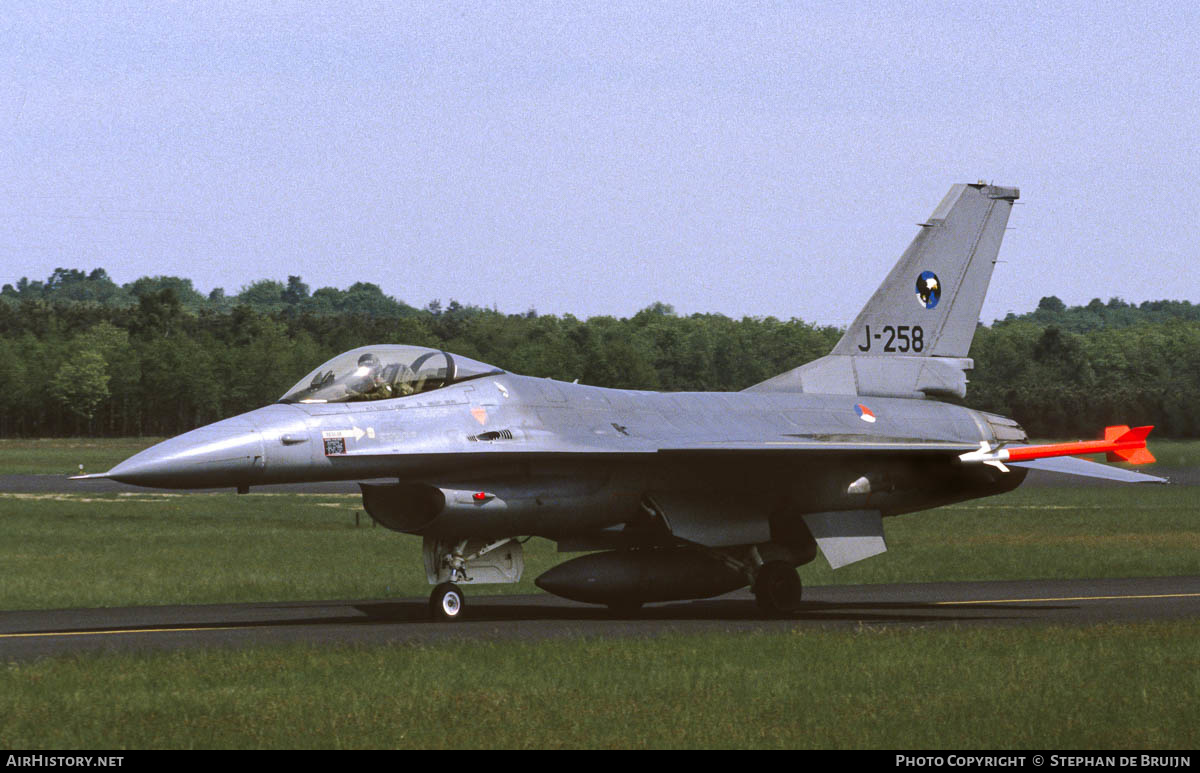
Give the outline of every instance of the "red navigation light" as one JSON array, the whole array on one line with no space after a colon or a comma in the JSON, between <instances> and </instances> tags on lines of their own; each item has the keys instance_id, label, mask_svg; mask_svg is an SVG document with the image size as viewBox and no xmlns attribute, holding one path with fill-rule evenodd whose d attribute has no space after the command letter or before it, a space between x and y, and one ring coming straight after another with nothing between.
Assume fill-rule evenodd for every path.
<instances>
[{"instance_id":1,"label":"red navigation light","mask_svg":"<svg viewBox=\"0 0 1200 773\"><path fill-rule=\"evenodd\" d=\"M473 499L478 502L486 501L490 496L486 493L481 491L473 494Z\"/></svg>"}]
</instances>

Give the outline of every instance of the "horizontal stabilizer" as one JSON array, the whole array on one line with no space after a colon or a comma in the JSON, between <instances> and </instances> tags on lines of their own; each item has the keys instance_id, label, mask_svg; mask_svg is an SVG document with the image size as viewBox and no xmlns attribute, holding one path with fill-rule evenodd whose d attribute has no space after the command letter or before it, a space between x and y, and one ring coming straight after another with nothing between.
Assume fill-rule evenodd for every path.
<instances>
[{"instance_id":1,"label":"horizontal stabilizer","mask_svg":"<svg viewBox=\"0 0 1200 773\"><path fill-rule=\"evenodd\" d=\"M1020 462L1009 462L1014 466L1050 472L1099 478L1129 483L1168 483L1167 479L1118 467L1114 467L1074 457L1047 458Z\"/></svg>"},{"instance_id":2,"label":"horizontal stabilizer","mask_svg":"<svg viewBox=\"0 0 1200 773\"><path fill-rule=\"evenodd\" d=\"M875 510L858 511L840 511L805 514L803 518L830 566L834 569L886 552L881 513Z\"/></svg>"}]
</instances>

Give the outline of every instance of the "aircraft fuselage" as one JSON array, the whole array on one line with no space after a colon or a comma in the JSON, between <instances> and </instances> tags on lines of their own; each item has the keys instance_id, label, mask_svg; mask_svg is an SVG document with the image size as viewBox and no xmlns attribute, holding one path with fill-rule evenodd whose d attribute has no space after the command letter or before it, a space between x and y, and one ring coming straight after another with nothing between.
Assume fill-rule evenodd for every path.
<instances>
[{"instance_id":1,"label":"aircraft fuselage","mask_svg":"<svg viewBox=\"0 0 1200 773\"><path fill-rule=\"evenodd\" d=\"M663 393L602 388L510 374L495 374L408 397L351 403L271 405L183 434L136 455L110 471L109 477L128 483L169 488L237 488L291 482L345 480L377 481L364 487L367 507L382 524L409 533L481 537L528 534L590 544L618 542L607 530L639 521L648 509L688 511L688 521L704 522L695 512L711 509L713 527L730 535L715 541L742 544L771 539L763 513L786 514L869 508L891 515L1006 491L1019 484L1025 473L958 464L956 454L997 440L987 414L938 401L790 393ZM430 516L410 501L422 498L415 485L489 496L486 502L472 500L458 513ZM885 450L933 447L949 449L917 460L899 459ZM794 451L818 445L822 452L797 456Z\"/></svg>"}]
</instances>

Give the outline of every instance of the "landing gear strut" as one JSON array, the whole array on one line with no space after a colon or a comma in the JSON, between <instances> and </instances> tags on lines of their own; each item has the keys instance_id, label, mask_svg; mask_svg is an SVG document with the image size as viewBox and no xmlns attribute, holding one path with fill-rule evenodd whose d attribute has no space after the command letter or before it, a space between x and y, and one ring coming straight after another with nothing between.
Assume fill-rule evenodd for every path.
<instances>
[{"instance_id":1,"label":"landing gear strut","mask_svg":"<svg viewBox=\"0 0 1200 773\"><path fill-rule=\"evenodd\" d=\"M802 584L796 569L788 563L781 561L771 561L761 565L751 590L755 595L759 609L770 616L784 616L797 610L800 606L802 594Z\"/></svg>"},{"instance_id":2,"label":"landing gear strut","mask_svg":"<svg viewBox=\"0 0 1200 773\"><path fill-rule=\"evenodd\" d=\"M437 585L432 591L429 602L431 614L434 620L440 622L447 622L455 620L461 616L465 606L465 598L460 588L455 584L447 582Z\"/></svg>"},{"instance_id":3,"label":"landing gear strut","mask_svg":"<svg viewBox=\"0 0 1200 773\"><path fill-rule=\"evenodd\" d=\"M430 597L429 604L432 619L441 623L462 619L465 606L465 595L459 584L515 582L519 580L523 568L522 543L512 537L489 541L464 539L451 541L444 541L426 536L424 540L423 555L427 578L431 584L436 584Z\"/></svg>"}]
</instances>

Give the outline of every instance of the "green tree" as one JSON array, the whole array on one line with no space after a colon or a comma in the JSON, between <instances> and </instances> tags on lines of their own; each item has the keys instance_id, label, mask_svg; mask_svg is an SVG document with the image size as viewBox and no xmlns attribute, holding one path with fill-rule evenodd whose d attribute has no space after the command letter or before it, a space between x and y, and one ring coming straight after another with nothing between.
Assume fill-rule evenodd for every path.
<instances>
[{"instance_id":1,"label":"green tree","mask_svg":"<svg viewBox=\"0 0 1200 773\"><path fill-rule=\"evenodd\" d=\"M52 397L71 413L90 422L100 404L109 397L107 365L103 357L98 351L79 348L70 352L67 358L59 367L50 381L49 390Z\"/></svg>"},{"instance_id":2,"label":"green tree","mask_svg":"<svg viewBox=\"0 0 1200 773\"><path fill-rule=\"evenodd\" d=\"M282 298L283 302L292 307L298 307L307 301L310 296L309 286L301 281L301 277L297 276L289 276L286 288L282 292Z\"/></svg>"},{"instance_id":3,"label":"green tree","mask_svg":"<svg viewBox=\"0 0 1200 773\"><path fill-rule=\"evenodd\" d=\"M131 283L124 285L124 290L135 299L139 301L149 296L156 296L163 297L163 293L168 290L173 294L176 303L181 307L194 312L207 307L207 299L194 288L190 279L170 276L141 277Z\"/></svg>"},{"instance_id":4,"label":"green tree","mask_svg":"<svg viewBox=\"0 0 1200 773\"><path fill-rule=\"evenodd\" d=\"M285 305L284 296L285 286L277 281L264 279L253 283L243 288L237 298L237 302L261 312L278 311Z\"/></svg>"}]
</instances>

